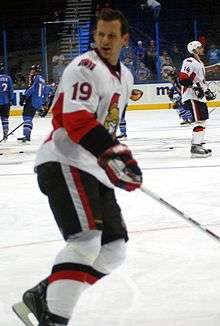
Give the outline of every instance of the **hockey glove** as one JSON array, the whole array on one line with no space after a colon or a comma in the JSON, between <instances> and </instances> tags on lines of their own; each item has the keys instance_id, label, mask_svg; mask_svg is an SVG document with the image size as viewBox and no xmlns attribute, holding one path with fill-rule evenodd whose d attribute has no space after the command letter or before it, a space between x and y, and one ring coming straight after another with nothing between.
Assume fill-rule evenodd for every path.
<instances>
[{"instance_id":1,"label":"hockey glove","mask_svg":"<svg viewBox=\"0 0 220 326\"><path fill-rule=\"evenodd\" d=\"M211 91L212 90L208 89L205 91L205 97L207 101L214 100L216 97L216 93Z\"/></svg>"},{"instance_id":2,"label":"hockey glove","mask_svg":"<svg viewBox=\"0 0 220 326\"><path fill-rule=\"evenodd\" d=\"M200 86L195 86L193 87L193 91L194 91L196 96L200 99L202 99L203 98L205 94L203 90Z\"/></svg>"},{"instance_id":3,"label":"hockey glove","mask_svg":"<svg viewBox=\"0 0 220 326\"><path fill-rule=\"evenodd\" d=\"M46 106L44 106L43 109L39 110L39 116L42 117L46 117L47 113L49 112L49 108Z\"/></svg>"},{"instance_id":4,"label":"hockey glove","mask_svg":"<svg viewBox=\"0 0 220 326\"><path fill-rule=\"evenodd\" d=\"M26 96L24 94L20 94L20 98L19 105L22 106L24 105L26 100Z\"/></svg>"},{"instance_id":5,"label":"hockey glove","mask_svg":"<svg viewBox=\"0 0 220 326\"><path fill-rule=\"evenodd\" d=\"M140 187L142 183L142 173L136 162L133 157L131 152L126 145L118 144L106 150L98 159L98 163L105 171L110 180L114 185L127 191L132 191Z\"/></svg>"}]
</instances>

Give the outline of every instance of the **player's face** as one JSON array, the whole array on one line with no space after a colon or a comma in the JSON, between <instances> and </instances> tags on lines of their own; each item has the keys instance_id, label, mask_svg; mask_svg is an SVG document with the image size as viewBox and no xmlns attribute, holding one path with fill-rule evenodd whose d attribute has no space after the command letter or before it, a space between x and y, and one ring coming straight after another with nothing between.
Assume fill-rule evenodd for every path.
<instances>
[{"instance_id":1,"label":"player's face","mask_svg":"<svg viewBox=\"0 0 220 326\"><path fill-rule=\"evenodd\" d=\"M199 56L203 56L204 54L204 48L205 47L201 46L197 48L196 51Z\"/></svg>"},{"instance_id":2,"label":"player's face","mask_svg":"<svg viewBox=\"0 0 220 326\"><path fill-rule=\"evenodd\" d=\"M128 34L122 35L121 34L121 24L119 20L107 21L101 20L99 21L98 21L96 30L94 35L95 43L96 41L96 46L100 53L102 57L106 59L110 64L115 65L117 64L120 53L122 46L126 45L128 42Z\"/></svg>"}]
</instances>

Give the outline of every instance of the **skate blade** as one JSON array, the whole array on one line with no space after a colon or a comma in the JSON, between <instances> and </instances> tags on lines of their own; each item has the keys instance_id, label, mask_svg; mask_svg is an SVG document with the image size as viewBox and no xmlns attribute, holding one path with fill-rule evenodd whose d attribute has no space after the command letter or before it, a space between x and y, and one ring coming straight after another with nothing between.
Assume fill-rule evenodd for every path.
<instances>
[{"instance_id":1,"label":"skate blade","mask_svg":"<svg viewBox=\"0 0 220 326\"><path fill-rule=\"evenodd\" d=\"M12 309L15 313L26 326L38 326L39 324L36 318L29 308L22 302L21 302L14 304L12 307Z\"/></svg>"},{"instance_id":2,"label":"skate blade","mask_svg":"<svg viewBox=\"0 0 220 326\"><path fill-rule=\"evenodd\" d=\"M202 154L197 154L193 153L192 155L191 153L191 158L206 158L212 156L212 153L208 153L204 155L205 154L200 155Z\"/></svg>"}]
</instances>

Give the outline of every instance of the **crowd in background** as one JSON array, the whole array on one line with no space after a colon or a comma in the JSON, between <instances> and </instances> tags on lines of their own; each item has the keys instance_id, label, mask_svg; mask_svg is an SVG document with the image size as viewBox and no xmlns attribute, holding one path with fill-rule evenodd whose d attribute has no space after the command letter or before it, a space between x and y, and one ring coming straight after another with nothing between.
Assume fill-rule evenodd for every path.
<instances>
[{"instance_id":1,"label":"crowd in background","mask_svg":"<svg viewBox=\"0 0 220 326\"><path fill-rule=\"evenodd\" d=\"M153 81L157 80L157 66L156 45L154 40L150 40L148 43L144 43L144 41L140 40L135 44L130 44L122 49L121 58L122 61L125 65L132 73L134 77L135 83L149 83ZM166 72L174 69L178 72L181 68L182 63L183 59L189 56L185 48L179 48L175 43L168 49L163 49L160 54L159 59L160 81L166 81ZM205 52L204 61L205 65L212 65L220 62L220 49L212 42L209 47L205 47L206 51Z\"/></svg>"},{"instance_id":2,"label":"crowd in background","mask_svg":"<svg viewBox=\"0 0 220 326\"><path fill-rule=\"evenodd\" d=\"M179 40L175 43L167 38L167 43L160 44L160 53L157 57L156 39L151 39L152 35L148 35L143 33L139 36L131 32L129 44L122 49L120 59L132 73L134 77L135 83L149 83L161 81L166 81L167 71L175 69L178 73L181 67L183 59L189 55L186 50L186 45ZM9 67L9 71L14 83L15 88L22 88L26 86L26 64L27 58L18 55L18 60ZM205 65L212 65L220 62L220 45L217 40L216 44L210 39L202 35L197 39L205 46L205 52L204 61ZM64 69L68 62L63 54L59 53L59 48L56 54L50 57L48 63L50 67L50 76L55 82L59 82L60 77ZM137 5L139 11L149 15L153 18L152 26L159 18L163 11L160 2L155 0L139 0ZM13 33L8 36L11 42L17 50L32 48L34 54L31 37L33 38L33 33L28 29L24 29L25 32L22 35ZM95 2L94 13L94 19L102 9L116 6L113 0L106 1L100 0ZM50 19L55 21L64 19L64 8L61 9L57 0L57 5L52 12ZM215 74L214 69L207 77L211 79L219 79L219 71ZM95 44L91 41L90 48L94 48ZM40 48L39 42L38 53Z\"/></svg>"}]
</instances>

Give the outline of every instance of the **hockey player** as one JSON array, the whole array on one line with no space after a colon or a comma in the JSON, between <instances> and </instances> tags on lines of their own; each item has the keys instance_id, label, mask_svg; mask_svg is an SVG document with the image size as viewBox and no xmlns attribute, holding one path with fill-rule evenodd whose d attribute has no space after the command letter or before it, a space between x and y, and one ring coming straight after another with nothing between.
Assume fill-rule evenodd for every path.
<instances>
[{"instance_id":1,"label":"hockey player","mask_svg":"<svg viewBox=\"0 0 220 326\"><path fill-rule=\"evenodd\" d=\"M183 62L181 71L179 75L180 82L182 86L182 100L184 104L185 110L189 109L192 114L192 120L195 124L192 135L191 156L194 157L206 157L211 155L211 149L207 149L203 147L204 138L206 123L206 121L209 117L208 108L206 102L207 101L215 99L215 94L208 89L207 84L205 78L205 68L201 58L204 54L204 49L201 43L197 41L191 41L187 46L188 51L191 55L190 57L185 59Z\"/></svg>"},{"instance_id":2,"label":"hockey player","mask_svg":"<svg viewBox=\"0 0 220 326\"><path fill-rule=\"evenodd\" d=\"M172 83L172 87L169 89L168 94L168 95L170 99L173 103L173 110L174 108L177 112L181 120L180 126L186 126L191 124L192 116L190 110L186 110L182 102L181 93L181 85L177 74L175 68L167 73L167 79Z\"/></svg>"},{"instance_id":3,"label":"hockey player","mask_svg":"<svg viewBox=\"0 0 220 326\"><path fill-rule=\"evenodd\" d=\"M10 108L14 101L13 88L13 83L11 77L7 74L5 72L4 64L0 62L0 114L2 127L3 133L3 138L6 142L9 128L9 118Z\"/></svg>"},{"instance_id":4,"label":"hockey player","mask_svg":"<svg viewBox=\"0 0 220 326\"><path fill-rule=\"evenodd\" d=\"M115 197L114 186L119 187L127 191L132 191L140 187L142 182L142 173L127 146L118 143L115 138L117 127L132 90L133 78L131 74L125 66L118 61L121 48L128 41L128 24L121 12L110 9L103 9L97 17L96 26L94 36L97 48L75 58L65 69L57 90L52 107L52 120L53 130L41 146L37 155L35 169L38 175L38 181L41 191L48 197L50 206L58 226L66 242L66 246L57 254L50 276L23 294L23 302L12 307L25 323L28 314L24 310L28 308L36 315L40 326L55 326L68 325L73 310L83 291L89 286L109 274L124 261L128 236L126 227L122 217L121 211Z\"/></svg>"},{"instance_id":5,"label":"hockey player","mask_svg":"<svg viewBox=\"0 0 220 326\"><path fill-rule=\"evenodd\" d=\"M122 140L126 140L127 138L127 124L125 119L125 115L127 107L128 106L126 106L123 112L119 125L120 134L117 137L117 139Z\"/></svg>"},{"instance_id":6,"label":"hockey player","mask_svg":"<svg viewBox=\"0 0 220 326\"><path fill-rule=\"evenodd\" d=\"M25 92L20 101L20 105L23 106L24 104L23 111L23 119L24 123L23 128L23 137L18 138L18 140L24 143L30 142L31 138L31 134L33 126L33 119L36 113L36 111L41 109L45 102L46 96L46 85L45 80L40 74L41 69L39 64L35 64L30 67L29 82L28 87Z\"/></svg>"}]
</instances>

